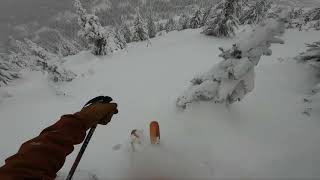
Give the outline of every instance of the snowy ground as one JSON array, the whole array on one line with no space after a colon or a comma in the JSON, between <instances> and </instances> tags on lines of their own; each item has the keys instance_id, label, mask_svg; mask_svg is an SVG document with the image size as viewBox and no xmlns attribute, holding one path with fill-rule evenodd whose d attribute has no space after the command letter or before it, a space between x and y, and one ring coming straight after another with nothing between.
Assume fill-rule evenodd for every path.
<instances>
[{"instance_id":1,"label":"snowy ground","mask_svg":"<svg viewBox=\"0 0 320 180\"><path fill-rule=\"evenodd\" d=\"M256 89L241 102L233 105L229 108L211 103L200 103L191 105L185 112L179 111L175 108L176 98L184 91L195 74L206 71L221 59L217 57L219 53L218 46L231 46L232 40L224 40L207 37L199 34L199 30L188 30L181 32L173 32L153 40L152 47L146 47L146 43L131 44L127 52L121 52L108 57L96 58L85 52L69 57L65 65L80 75L71 83L60 85L59 89L67 94L64 96L57 96L55 91L40 72L25 72L24 78L0 91L6 96L0 103L0 115L1 119L0 136L1 147L0 162L17 151L21 143L37 135L45 127L55 122L62 114L76 112L88 100L97 95L110 95L119 105L119 113L107 127L99 127L78 169L97 175L99 179L163 178L171 179L178 178L251 178L320 178L320 125L318 108L309 117L301 113L307 105L302 100L316 82L315 73L307 67L286 59L304 50L304 42L314 42L320 33L311 31L303 33L291 30L285 34L286 45L273 45L274 54L270 57L264 57L256 69ZM159 121L161 130L161 146L147 146L139 152L129 152L127 145L131 129L143 129L148 135L148 123L153 120ZM64 175L68 171L77 153L77 150L68 159L60 174ZM120 150L115 151L111 148L118 144L122 145ZM281 63L278 58L285 58ZM9 95L2 92L8 91Z\"/></svg>"}]
</instances>

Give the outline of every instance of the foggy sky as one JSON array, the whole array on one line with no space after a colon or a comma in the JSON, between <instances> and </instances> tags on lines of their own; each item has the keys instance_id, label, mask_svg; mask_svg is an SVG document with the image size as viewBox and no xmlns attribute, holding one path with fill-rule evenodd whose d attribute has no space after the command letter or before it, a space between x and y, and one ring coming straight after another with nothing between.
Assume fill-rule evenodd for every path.
<instances>
[{"instance_id":1,"label":"foggy sky","mask_svg":"<svg viewBox=\"0 0 320 180\"><path fill-rule=\"evenodd\" d=\"M0 41L3 41L11 32L11 27L20 24L22 24L34 21L38 22L41 24L45 24L50 17L54 16L57 12L65 10L70 8L72 0L0 0Z\"/></svg>"},{"instance_id":2,"label":"foggy sky","mask_svg":"<svg viewBox=\"0 0 320 180\"><path fill-rule=\"evenodd\" d=\"M22 24L33 22L37 22L41 25L45 25L48 20L59 12L66 10L71 8L72 0L0 0L0 46L5 39L10 35L16 32L12 31L13 27L17 25ZM302 2L305 6L309 5L314 6L313 2L320 2L320 0L294 0ZM283 0L277 0L280 1L285 1Z\"/></svg>"}]
</instances>

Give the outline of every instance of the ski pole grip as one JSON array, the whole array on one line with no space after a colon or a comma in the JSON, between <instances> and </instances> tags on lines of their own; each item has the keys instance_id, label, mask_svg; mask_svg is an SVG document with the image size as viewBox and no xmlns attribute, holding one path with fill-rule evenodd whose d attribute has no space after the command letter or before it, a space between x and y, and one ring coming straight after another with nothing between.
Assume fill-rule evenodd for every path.
<instances>
[{"instance_id":1,"label":"ski pole grip","mask_svg":"<svg viewBox=\"0 0 320 180\"><path fill-rule=\"evenodd\" d=\"M98 102L106 103L110 103L113 99L111 97L107 96L100 96L96 97L87 102L87 103L83 106L86 107Z\"/></svg>"}]
</instances>

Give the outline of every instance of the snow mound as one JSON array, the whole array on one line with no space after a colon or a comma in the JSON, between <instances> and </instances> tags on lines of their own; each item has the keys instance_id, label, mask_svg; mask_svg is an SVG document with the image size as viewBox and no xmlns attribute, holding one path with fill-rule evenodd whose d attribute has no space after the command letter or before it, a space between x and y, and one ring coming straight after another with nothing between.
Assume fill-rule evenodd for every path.
<instances>
[{"instance_id":1,"label":"snow mound","mask_svg":"<svg viewBox=\"0 0 320 180\"><path fill-rule=\"evenodd\" d=\"M184 94L177 99L177 107L186 108L187 104L197 101L202 101L204 100L209 101L213 100L217 103L225 103L230 104L243 99L245 95L253 90L254 86L254 67L257 66L260 60L263 55L272 55L271 44L275 44L277 43L282 44L285 42L277 37L284 33L285 27L283 18L278 20L271 20L265 24L263 24L255 29L252 33L242 38L238 43L234 44L232 49L226 51L220 47L222 54L219 55L225 60L223 60L217 64L207 72L199 76L196 76L191 82L192 84Z\"/></svg>"}]
</instances>

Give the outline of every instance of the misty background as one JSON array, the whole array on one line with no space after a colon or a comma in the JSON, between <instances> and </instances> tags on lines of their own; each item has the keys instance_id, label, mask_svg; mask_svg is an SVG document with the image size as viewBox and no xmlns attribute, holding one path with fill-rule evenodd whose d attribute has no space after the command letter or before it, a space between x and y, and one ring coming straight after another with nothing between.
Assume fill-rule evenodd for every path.
<instances>
[{"instance_id":1,"label":"misty background","mask_svg":"<svg viewBox=\"0 0 320 180\"><path fill-rule=\"evenodd\" d=\"M16 33L19 33L18 26L23 24L27 25L28 24L42 25L43 26L47 24L49 19L56 15L62 11L69 10L72 4L70 0L22 0L1 0L0 13L0 27L1 31L0 36L0 41L6 41L7 37Z\"/></svg>"},{"instance_id":2,"label":"misty background","mask_svg":"<svg viewBox=\"0 0 320 180\"><path fill-rule=\"evenodd\" d=\"M27 36L43 27L48 25L57 20L64 21L68 16L72 15L72 0L1 0L0 13L0 53L5 51L5 47L10 36L14 37L16 39ZM105 25L117 23L122 15L131 13L135 13L134 9L138 6L152 7L154 11L158 11L158 15L162 13L162 18L167 15L177 14L177 12L170 14L170 12L184 9L188 6L193 5L202 6L203 9L218 1L219 0L86 0L82 1L85 8L88 8L89 11L97 11L98 16L111 17L102 19L102 24ZM320 4L320 0L274 0L276 3L285 5L311 7Z\"/></svg>"}]
</instances>

